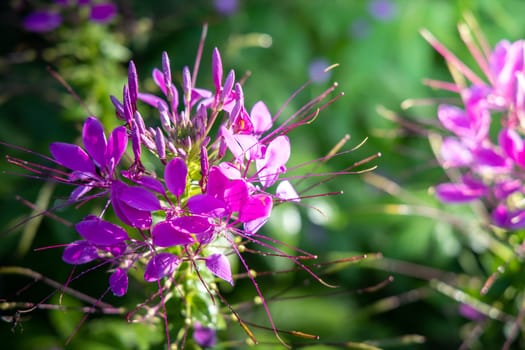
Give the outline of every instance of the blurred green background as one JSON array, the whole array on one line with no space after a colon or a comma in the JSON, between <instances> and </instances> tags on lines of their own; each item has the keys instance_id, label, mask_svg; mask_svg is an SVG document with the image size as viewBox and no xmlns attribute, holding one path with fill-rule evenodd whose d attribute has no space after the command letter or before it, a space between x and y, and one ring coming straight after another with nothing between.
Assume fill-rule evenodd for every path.
<instances>
[{"instance_id":1,"label":"blurred green background","mask_svg":"<svg viewBox=\"0 0 525 350\"><path fill-rule=\"evenodd\" d=\"M342 176L314 190L318 193L344 190L344 194L307 200L303 206L279 206L264 233L318 255L320 263L370 253L369 257L354 263L332 263L315 270L327 281L341 287L329 290L301 271L258 278L279 329L303 331L321 336L318 342L299 337L284 336L290 343L311 349L349 348L362 342L382 348L414 349L499 348L512 334L515 320L523 302L523 271L520 257L512 250L520 235L496 235L485 227L477 207L466 206L447 207L437 202L427 189L446 178L436 162L426 136L410 126L436 123L435 105L405 110L400 107L405 99L449 96L423 86L423 78L450 80L443 59L423 40L418 30L426 28L467 63L474 64L458 35L457 26L466 11L473 14L492 46L500 39L516 40L525 36L523 1L460 0L396 0L386 1L350 0L239 0L234 11L221 11L219 1L190 0L154 1L115 1L119 15L109 24L91 23L79 7L72 6L61 28L45 33L24 32L21 22L30 11L51 5L44 1L2 1L0 15L2 30L0 66L0 140L48 155L48 144L54 141L75 142L87 109L110 127L117 124L108 95L121 97L128 60L133 59L138 69L141 91L155 92L150 70L160 66L161 52L169 52L175 81L179 81L182 66L193 65L203 22L210 24L197 86L211 87L210 52L216 45L221 51L225 70L234 69L238 77L251 72L244 86L247 107L262 99L274 114L309 77L316 64L340 64L328 74L330 79L314 82L286 106L283 119L336 81L345 95L322 112L314 123L291 132L293 154L289 166L324 156L346 133L351 136L347 149L369 138L358 150L336 158L321 167L321 171L337 171L378 152L383 156L367 164L379 166L372 174ZM73 310L38 310L18 316L5 302L38 302L55 290L47 284L28 277L2 272L0 279L1 314L0 339L10 349L135 349L162 348L163 325L128 324L121 316L89 315L68 346L63 345L82 318L78 300L65 297L62 302ZM49 218L30 221L31 225L18 225L32 212L19 198L53 205L53 198L66 197L68 189L43 186L45 182L12 174L22 172L2 159L0 189L0 266L25 266L63 284L72 268L61 261L61 249L34 251L38 247L64 244L77 238L72 228ZM255 292L249 281L239 281L235 289L223 293L244 319L257 324L268 325L261 306L254 305ZM92 271L71 287L97 299L108 286L104 271ZM233 321L219 335L223 342L217 348L245 348L246 333ZM291 269L289 261L249 255L250 264L258 271ZM147 298L148 293L136 285L138 292L122 299L106 296L106 302L130 309ZM282 348L271 332L252 327L263 349ZM486 312L490 317L465 318L460 312L461 302ZM484 283L500 265L504 270L486 295L479 293ZM1 153L36 161L38 157L1 145ZM83 105L54 78L49 67L72 86ZM56 214L73 221L83 214L69 209ZM519 334L511 347L525 349L525 339ZM392 275L393 281L378 289L366 289L386 281ZM408 123L395 123L384 115L395 115ZM60 292L45 303L58 304ZM320 215L310 207L319 208L325 215ZM22 317L15 325L12 317Z\"/></svg>"}]
</instances>

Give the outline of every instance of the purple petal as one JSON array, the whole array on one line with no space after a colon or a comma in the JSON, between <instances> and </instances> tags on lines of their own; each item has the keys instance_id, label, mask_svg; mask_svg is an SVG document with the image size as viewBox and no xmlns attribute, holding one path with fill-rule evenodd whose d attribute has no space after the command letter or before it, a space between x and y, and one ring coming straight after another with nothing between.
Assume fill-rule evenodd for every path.
<instances>
[{"instance_id":1,"label":"purple petal","mask_svg":"<svg viewBox=\"0 0 525 350\"><path fill-rule=\"evenodd\" d=\"M214 165L209 171L206 194L220 199L224 199L224 192L229 183L229 179L227 177L224 173L222 169Z\"/></svg>"},{"instance_id":2,"label":"purple petal","mask_svg":"<svg viewBox=\"0 0 525 350\"><path fill-rule=\"evenodd\" d=\"M457 203L466 202L474 200L479 198L486 194L486 187L471 187L465 184L461 183L445 183L437 186L436 189L436 194L439 199L444 202Z\"/></svg>"},{"instance_id":3,"label":"purple petal","mask_svg":"<svg viewBox=\"0 0 525 350\"><path fill-rule=\"evenodd\" d=\"M214 227L207 218L199 216L182 216L170 221L173 226L176 230L190 234L199 234L211 232L213 231Z\"/></svg>"},{"instance_id":4,"label":"purple petal","mask_svg":"<svg viewBox=\"0 0 525 350\"><path fill-rule=\"evenodd\" d=\"M394 16L396 11L395 9L395 5L392 0L372 0L368 6L368 10L371 15L378 20L383 21L389 20Z\"/></svg>"},{"instance_id":5,"label":"purple petal","mask_svg":"<svg viewBox=\"0 0 525 350\"><path fill-rule=\"evenodd\" d=\"M186 186L186 180L188 172L187 166L183 159L179 158L174 158L166 165L164 173L164 179L167 187L169 191L177 197L180 197L184 193Z\"/></svg>"},{"instance_id":6,"label":"purple petal","mask_svg":"<svg viewBox=\"0 0 525 350\"><path fill-rule=\"evenodd\" d=\"M452 137L446 137L443 141L440 151L444 167L457 167L470 165L473 160L473 156L471 151L461 142L457 139Z\"/></svg>"},{"instance_id":7,"label":"purple petal","mask_svg":"<svg viewBox=\"0 0 525 350\"><path fill-rule=\"evenodd\" d=\"M62 18L60 14L50 11L36 11L25 17L23 21L23 26L25 30L33 32L46 32L51 31L55 29L60 26L62 22Z\"/></svg>"},{"instance_id":8,"label":"purple petal","mask_svg":"<svg viewBox=\"0 0 525 350\"><path fill-rule=\"evenodd\" d=\"M245 223L254 220L262 218L268 218L271 212L273 204L272 198L270 196L263 194L259 194L249 197L240 210L239 215L239 221Z\"/></svg>"},{"instance_id":9,"label":"purple petal","mask_svg":"<svg viewBox=\"0 0 525 350\"><path fill-rule=\"evenodd\" d=\"M137 179L133 179L134 182L148 189L163 195L166 193L163 184L158 180L154 178L149 176L144 175Z\"/></svg>"},{"instance_id":10,"label":"purple petal","mask_svg":"<svg viewBox=\"0 0 525 350\"><path fill-rule=\"evenodd\" d=\"M121 241L121 242L114 244L101 246L103 245L97 245L97 249L98 249L111 254L112 256L117 258L118 257L122 256L126 251L127 247L127 245L125 241Z\"/></svg>"},{"instance_id":11,"label":"purple petal","mask_svg":"<svg viewBox=\"0 0 525 350\"><path fill-rule=\"evenodd\" d=\"M214 47L212 55L212 76L216 91L218 94L221 90L223 73L223 69L221 57L218 49Z\"/></svg>"},{"instance_id":12,"label":"purple petal","mask_svg":"<svg viewBox=\"0 0 525 350\"><path fill-rule=\"evenodd\" d=\"M440 105L438 108L438 117L444 127L450 131L454 132L457 136L468 136L472 134L471 125L470 120L467 113L462 109L456 106L450 105Z\"/></svg>"},{"instance_id":13,"label":"purple petal","mask_svg":"<svg viewBox=\"0 0 525 350\"><path fill-rule=\"evenodd\" d=\"M468 304L461 303L459 306L459 314L466 318L471 320L474 321L480 321L485 320L486 316L476 309L470 305Z\"/></svg>"},{"instance_id":14,"label":"purple petal","mask_svg":"<svg viewBox=\"0 0 525 350\"><path fill-rule=\"evenodd\" d=\"M217 342L217 338L216 331L213 329L208 327L202 326L199 322L195 322L194 325L193 338L196 343L200 346L206 348L211 348L215 346Z\"/></svg>"},{"instance_id":15,"label":"purple petal","mask_svg":"<svg viewBox=\"0 0 525 350\"><path fill-rule=\"evenodd\" d=\"M127 291L128 287L128 276L125 270L121 268L117 268L111 275L109 279L110 289L114 295L119 297L125 295Z\"/></svg>"},{"instance_id":16,"label":"purple petal","mask_svg":"<svg viewBox=\"0 0 525 350\"><path fill-rule=\"evenodd\" d=\"M492 220L497 226L511 230L521 229L525 227L525 210L509 211L505 205L501 204L496 207L496 208L492 213Z\"/></svg>"},{"instance_id":17,"label":"purple petal","mask_svg":"<svg viewBox=\"0 0 525 350\"><path fill-rule=\"evenodd\" d=\"M225 16L233 15L238 9L239 5L239 0L213 0L213 3L215 8L217 12Z\"/></svg>"},{"instance_id":18,"label":"purple petal","mask_svg":"<svg viewBox=\"0 0 525 350\"><path fill-rule=\"evenodd\" d=\"M83 240L79 240L69 244L64 250L62 258L64 262L71 264L76 265L82 264L90 262L99 258L97 250L95 246L88 242Z\"/></svg>"},{"instance_id":19,"label":"purple petal","mask_svg":"<svg viewBox=\"0 0 525 350\"><path fill-rule=\"evenodd\" d=\"M91 5L90 19L94 22L101 23L107 23L115 16L117 12L117 8L115 4L108 2L106 3L99 3Z\"/></svg>"},{"instance_id":20,"label":"purple petal","mask_svg":"<svg viewBox=\"0 0 525 350\"><path fill-rule=\"evenodd\" d=\"M159 247L169 247L179 245L186 245L194 243L193 237L187 232L180 230L180 228L176 227L169 221L164 221L155 225L152 230L152 234L153 244Z\"/></svg>"},{"instance_id":21,"label":"purple petal","mask_svg":"<svg viewBox=\"0 0 525 350\"><path fill-rule=\"evenodd\" d=\"M214 217L223 217L228 215L229 213L227 209L226 204L223 200L211 196L207 194L201 194L190 197L187 203L188 208L192 214L203 214L208 215Z\"/></svg>"},{"instance_id":22,"label":"purple petal","mask_svg":"<svg viewBox=\"0 0 525 350\"><path fill-rule=\"evenodd\" d=\"M212 254L206 258L205 263L207 268L216 276L228 282L233 286L233 281L230 264L228 259L225 255L221 254Z\"/></svg>"},{"instance_id":23,"label":"purple petal","mask_svg":"<svg viewBox=\"0 0 525 350\"><path fill-rule=\"evenodd\" d=\"M118 200L122 201L127 205L135 209L142 211L151 211L160 210L161 206L158 198L152 193L146 189L141 187L124 185L121 188L118 195Z\"/></svg>"},{"instance_id":24,"label":"purple petal","mask_svg":"<svg viewBox=\"0 0 525 350\"><path fill-rule=\"evenodd\" d=\"M517 191L523 191L523 185L521 180L517 179L513 179L511 180L503 180L497 183L493 188L495 197L499 200L503 200L513 193Z\"/></svg>"},{"instance_id":25,"label":"purple petal","mask_svg":"<svg viewBox=\"0 0 525 350\"><path fill-rule=\"evenodd\" d=\"M76 145L67 143L55 142L50 145L50 151L54 159L61 165L72 170L83 172L91 174L96 174L96 170L95 166L93 162L89 156L83 149Z\"/></svg>"},{"instance_id":26,"label":"purple petal","mask_svg":"<svg viewBox=\"0 0 525 350\"><path fill-rule=\"evenodd\" d=\"M165 95L167 95L167 91L166 84L165 76L163 72L156 68L155 67L152 73L153 79L155 83L161 90L164 94Z\"/></svg>"},{"instance_id":27,"label":"purple petal","mask_svg":"<svg viewBox=\"0 0 525 350\"><path fill-rule=\"evenodd\" d=\"M250 117L253 125L254 131L256 134L260 134L268 130L272 127L272 117L267 107L263 101L257 101L252 108L250 113Z\"/></svg>"},{"instance_id":28,"label":"purple petal","mask_svg":"<svg viewBox=\"0 0 525 350\"><path fill-rule=\"evenodd\" d=\"M92 185L82 185L77 187L70 193L69 200L76 202L80 200L83 196L94 188Z\"/></svg>"},{"instance_id":29,"label":"purple petal","mask_svg":"<svg viewBox=\"0 0 525 350\"><path fill-rule=\"evenodd\" d=\"M106 161L112 160L115 167L120 161L126 149L128 142L128 137L126 128L123 126L115 128L112 132L109 137L106 155L105 156Z\"/></svg>"},{"instance_id":30,"label":"purple petal","mask_svg":"<svg viewBox=\"0 0 525 350\"><path fill-rule=\"evenodd\" d=\"M503 171L507 170L506 168L512 166L509 163L507 158L505 158L496 152L496 150L489 148L479 148L473 152L477 163L482 166L491 167L493 171ZM493 169L495 168L501 168L499 169Z\"/></svg>"},{"instance_id":31,"label":"purple petal","mask_svg":"<svg viewBox=\"0 0 525 350\"><path fill-rule=\"evenodd\" d=\"M75 228L80 235L85 239L96 245L111 245L129 239L129 237L124 229L116 225L101 219L95 216L88 216L82 221L76 224Z\"/></svg>"},{"instance_id":32,"label":"purple petal","mask_svg":"<svg viewBox=\"0 0 525 350\"><path fill-rule=\"evenodd\" d=\"M176 256L170 253L163 252L156 255L151 258L146 267L144 275L144 280L148 282L154 282L160 280L160 279L173 273L180 263L180 259Z\"/></svg>"},{"instance_id":33,"label":"purple petal","mask_svg":"<svg viewBox=\"0 0 525 350\"><path fill-rule=\"evenodd\" d=\"M515 161L519 159L524 150L524 143L519 134L513 129L503 128L500 132L498 139L499 144L505 154Z\"/></svg>"},{"instance_id":34,"label":"purple petal","mask_svg":"<svg viewBox=\"0 0 525 350\"><path fill-rule=\"evenodd\" d=\"M163 108L168 109L168 105L165 100L159 97L152 94L139 92L138 97L138 99L145 103L150 105L155 108L156 108L160 105L159 104L163 106Z\"/></svg>"},{"instance_id":35,"label":"purple petal","mask_svg":"<svg viewBox=\"0 0 525 350\"><path fill-rule=\"evenodd\" d=\"M145 211L133 208L127 204L121 199L122 195L121 192L128 186L123 183L119 181L114 181L111 188L111 200L113 208L117 217L121 220L126 224L143 230L147 229L151 226L152 220L150 211Z\"/></svg>"},{"instance_id":36,"label":"purple petal","mask_svg":"<svg viewBox=\"0 0 525 350\"><path fill-rule=\"evenodd\" d=\"M106 157L107 141L104 132L103 126L101 122L97 119L93 117L88 117L84 123L83 127L82 136L83 141L85 149L91 157L96 163L99 167L103 167L107 164Z\"/></svg>"}]
</instances>

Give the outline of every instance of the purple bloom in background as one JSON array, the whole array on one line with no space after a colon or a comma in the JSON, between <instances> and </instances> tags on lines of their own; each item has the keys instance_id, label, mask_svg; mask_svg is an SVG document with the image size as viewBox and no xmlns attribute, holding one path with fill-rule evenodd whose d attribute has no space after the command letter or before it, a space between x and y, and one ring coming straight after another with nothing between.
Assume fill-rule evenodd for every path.
<instances>
[{"instance_id":1,"label":"purple bloom in background","mask_svg":"<svg viewBox=\"0 0 525 350\"><path fill-rule=\"evenodd\" d=\"M232 15L236 12L237 12L239 5L239 0L213 0L213 5L217 12L223 15L227 16Z\"/></svg>"},{"instance_id":2,"label":"purple bloom in background","mask_svg":"<svg viewBox=\"0 0 525 350\"><path fill-rule=\"evenodd\" d=\"M97 23L106 23L110 21L115 17L117 13L117 9L116 5L110 2L106 2L104 3L98 3L91 5L90 14L90 20Z\"/></svg>"},{"instance_id":3,"label":"purple bloom in background","mask_svg":"<svg viewBox=\"0 0 525 350\"><path fill-rule=\"evenodd\" d=\"M458 308L459 314L466 318L471 320L474 321L480 321L486 318L486 316L473 307L471 305L462 303L463 304L460 304Z\"/></svg>"},{"instance_id":4,"label":"purple bloom in background","mask_svg":"<svg viewBox=\"0 0 525 350\"><path fill-rule=\"evenodd\" d=\"M194 341L200 346L204 348L210 348L215 346L217 342L217 337L215 329L203 326L200 322L195 322L194 326L193 337Z\"/></svg>"},{"instance_id":5,"label":"purple bloom in background","mask_svg":"<svg viewBox=\"0 0 525 350\"><path fill-rule=\"evenodd\" d=\"M382 21L386 21L392 19L395 15L396 10L393 1L389 0L372 0L368 5L368 10L371 15L378 20Z\"/></svg>"},{"instance_id":6,"label":"purple bloom in background","mask_svg":"<svg viewBox=\"0 0 525 350\"><path fill-rule=\"evenodd\" d=\"M331 76L331 71L325 72L325 68L329 67L329 63L326 59L322 58L317 58L312 60L308 68L310 80L317 83L323 83L327 81Z\"/></svg>"},{"instance_id":7,"label":"purple bloom in background","mask_svg":"<svg viewBox=\"0 0 525 350\"><path fill-rule=\"evenodd\" d=\"M359 18L354 21L351 24L349 28L349 35L353 38L358 39L362 39L367 37L370 33L370 24L367 20L362 18Z\"/></svg>"},{"instance_id":8,"label":"purple bloom in background","mask_svg":"<svg viewBox=\"0 0 525 350\"><path fill-rule=\"evenodd\" d=\"M23 26L25 30L33 32L46 32L51 31L55 29L61 25L62 21L62 17L60 14L53 11L45 11L43 10L34 12L25 17L23 21Z\"/></svg>"},{"instance_id":9,"label":"purple bloom in background","mask_svg":"<svg viewBox=\"0 0 525 350\"><path fill-rule=\"evenodd\" d=\"M474 200L483 200L491 212L492 224L511 230L525 228L525 207L522 200L524 185L522 173L525 166L525 145L522 125L525 125L525 58L525 41L521 40L512 43L505 40L499 42L491 52L483 54L484 50L472 38L481 35L472 31L466 24L461 29L464 42L485 76L479 76L462 62L451 52L427 31L422 31L422 35L444 58L453 70L455 81L464 81L464 84L435 81L429 81L429 85L459 94L463 103L462 107L443 104L438 107L437 115L442 127L453 135L444 137L440 151L440 163L445 168L452 168L461 174L459 181L452 183L444 183L436 186L436 195L442 202L466 202ZM498 123L492 122L497 117Z\"/></svg>"},{"instance_id":10,"label":"purple bloom in background","mask_svg":"<svg viewBox=\"0 0 525 350\"><path fill-rule=\"evenodd\" d=\"M74 1L68 0L54 0L54 2L62 10L68 7L89 6L89 20L96 23L103 24L110 22L117 15L117 6L111 2L97 2L93 3L89 0L78 0ZM53 9L47 10L39 10L32 13L25 17L23 21L23 26L25 30L33 32L49 32L59 27L62 23L63 19L60 13Z\"/></svg>"}]
</instances>

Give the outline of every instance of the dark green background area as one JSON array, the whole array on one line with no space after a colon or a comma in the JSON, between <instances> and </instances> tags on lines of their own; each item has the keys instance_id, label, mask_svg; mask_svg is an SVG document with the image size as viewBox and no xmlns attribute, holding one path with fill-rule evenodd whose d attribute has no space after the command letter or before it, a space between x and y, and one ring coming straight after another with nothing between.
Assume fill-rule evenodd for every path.
<instances>
[{"instance_id":1,"label":"dark green background area","mask_svg":"<svg viewBox=\"0 0 525 350\"><path fill-rule=\"evenodd\" d=\"M411 125L436 124L435 105L405 110L400 105L406 99L456 97L424 86L423 78L450 80L445 62L419 34L424 27L472 67L476 65L458 35L457 26L467 11L475 17L492 46L502 39L517 40L525 36L523 0L496 1L394 0L395 16L384 21L374 18L367 9L370 0L240 0L239 11L227 17L216 13L210 1L116 1L120 13L111 25L98 25L82 19L82 13L71 13L62 28L43 34L23 32L21 25L23 16L46 1L3 1L0 14L0 141L47 155L50 141L78 142L83 118L93 113L110 129L118 124L108 95L121 97L130 58L138 68L141 91L156 92L150 70L160 66L163 50L170 55L174 81L179 84L181 67L193 65L203 22L209 25L197 86L211 89L211 50L218 46L225 70L234 69L238 77L251 73L243 87L247 107L262 99L274 114L309 77L307 68L318 57L337 65L328 82L311 84L284 108L281 122L336 81L345 95L320 113L314 123L291 131L292 153L289 167L324 156L345 134L351 135L346 150L369 138L358 150L332 159L316 171L335 172L380 151L382 156L359 168L378 166L373 175L343 175L315 189L312 194L343 191L339 196L323 196L304 201L301 206L279 206L263 233L317 255L321 263L369 253L371 257L354 263L332 263L315 271L338 289L324 287L303 271L258 278L279 329L302 331L320 336L319 342L283 335L291 343L314 349L353 348L352 342L399 349L457 349L466 341L475 349L500 349L514 323L491 319L474 322L459 315L460 290L473 297L469 304L498 307L512 317L517 315L523 299L523 271L520 259L509 248L522 234L496 236L482 227L482 220L470 206L443 206L427 190L447 178L436 162L427 138L421 133L384 117L379 110L390 110ZM29 268L57 281L65 282L72 268L61 260L62 248L34 251L38 248L64 244L78 238L73 229L47 217L32 228L21 224L32 212L18 197L34 202L51 192L50 207L69 194L70 188L43 188L44 181L18 175L28 173L5 162L5 154L39 162L43 160L14 147L0 145L0 239L0 267L17 266ZM38 310L22 315L19 324L10 323L14 309L1 309L0 340L6 349L162 349L164 331L161 325L129 324L120 316L89 315L68 346L63 344L83 318L78 300L66 296L62 302L74 311ZM25 276L0 274L0 304L7 301L39 302L55 289ZM240 280L234 289L223 292L232 305L247 305L238 311L247 321L268 326L262 307L253 304L256 293L249 281ZM70 286L97 299L106 290L108 276L101 267ZM133 280L126 298L105 297L104 301L131 309L155 289ZM229 322L227 329L219 332L221 348L244 348L246 335L236 322ZM250 265L257 271L284 270L294 267L286 260L247 254ZM271 332L252 327L263 349L282 348ZM506 269L487 295L480 295L481 284L502 264ZM75 209L58 210L56 214L74 222L86 214L87 208ZM50 68L69 83L88 110L53 77ZM361 37L353 36L351 28L357 22L365 23L368 31ZM298 232L284 228L296 216L302 223ZM146 121L157 124L155 113L144 107ZM327 214L321 221L312 216L312 206ZM525 348L525 339L519 334L512 348ZM60 292L45 302L58 305ZM170 313L176 316L179 305L172 303ZM175 322L170 332L175 335L180 324ZM366 288L386 282L377 291Z\"/></svg>"}]
</instances>

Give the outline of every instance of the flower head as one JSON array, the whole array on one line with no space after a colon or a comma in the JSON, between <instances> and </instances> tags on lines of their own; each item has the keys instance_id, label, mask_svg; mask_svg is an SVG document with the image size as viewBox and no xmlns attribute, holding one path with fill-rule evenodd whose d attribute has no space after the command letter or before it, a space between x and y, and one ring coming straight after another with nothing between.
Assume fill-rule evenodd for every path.
<instances>
[{"instance_id":1,"label":"flower head","mask_svg":"<svg viewBox=\"0 0 525 350\"><path fill-rule=\"evenodd\" d=\"M525 91L524 54L525 50L524 41L520 40L512 43L505 40L501 41L489 52L477 47L473 41L472 34L466 25L462 25L459 30L467 46L486 77L479 77L429 33L424 30L423 35L430 43L448 62L457 82L453 84L433 81L429 81L430 85L458 93L463 101L463 106L443 104L438 107L438 118L442 126L452 135L444 137L440 151L440 160L443 167L458 169L462 175L457 181L438 185L435 190L438 198L445 202L466 202L477 199L484 200L492 211L492 222L498 226L510 229L525 228L525 208L523 200L523 182L521 173L525 167L525 153L523 143L523 135L525 123L525 112L524 105ZM500 122L495 122L496 115L501 115ZM485 41L478 37L479 42Z\"/></svg>"},{"instance_id":2,"label":"flower head","mask_svg":"<svg viewBox=\"0 0 525 350\"><path fill-rule=\"evenodd\" d=\"M110 270L108 290L118 297L128 293L129 279L138 270L143 281L158 287L160 291L150 301L154 310L159 310L169 298L176 297L187 303L186 317L193 322L195 342L206 348L217 342L213 323L202 326L190 317L194 293L208 293L210 318L216 317L215 297L220 295L215 282L222 281L234 286L235 276L231 262L238 260L252 282L276 336L280 339L262 292L242 253L247 243L258 244L278 256L285 257L323 283L301 260L314 259L314 255L301 251L301 256L286 254L277 241L259 233L271 216L274 206L286 202L299 203L301 196L294 186L294 179L312 176L325 176L329 179L336 175L351 173L351 167L335 174L309 174L296 177L288 174L292 148L288 132L317 118L318 113L337 98L323 102L338 85L333 85L279 125L276 121L280 112L274 115L262 100L251 106L245 105L243 88L231 70L224 76L221 54L214 48L211 60L213 88L207 89L196 86L197 72L184 67L181 73L181 85L173 83L169 55L163 52L160 67L153 70L153 79L159 89L158 94L140 91L135 65L130 61L127 82L123 89L122 99L111 96L117 118L122 124L106 134L102 123L93 116L87 117L82 129L82 147L75 144L56 142L50 145L51 160L68 170L56 170L55 181L75 186L68 203L86 203L95 198L105 204L73 226L80 237L65 248L62 259L73 266L96 262ZM141 102L154 107L158 126L151 128L141 113ZM342 143L321 160L325 161L337 155ZM143 161L146 153L156 158L158 162ZM13 159L12 163L31 169L21 161ZM160 312L147 313L152 317Z\"/></svg>"}]
</instances>

